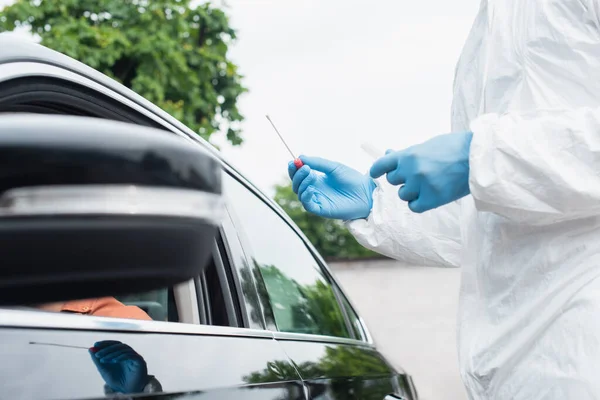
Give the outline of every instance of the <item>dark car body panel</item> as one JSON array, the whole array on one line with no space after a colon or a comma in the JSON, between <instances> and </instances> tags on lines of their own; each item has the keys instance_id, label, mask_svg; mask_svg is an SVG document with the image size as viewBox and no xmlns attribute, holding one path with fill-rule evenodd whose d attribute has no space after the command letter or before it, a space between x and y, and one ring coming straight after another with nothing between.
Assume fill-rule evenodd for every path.
<instances>
[{"instance_id":1,"label":"dark car body panel","mask_svg":"<svg viewBox=\"0 0 600 400\"><path fill-rule=\"evenodd\" d=\"M313 398L333 400L351 399L380 400L387 394L397 392L400 380L398 375L382 356L373 347L334 343L288 340L280 340L281 344L296 367L301 377L306 384ZM409 393L406 387L402 387L400 394L407 396Z\"/></svg>"},{"instance_id":2,"label":"dark car body panel","mask_svg":"<svg viewBox=\"0 0 600 400\"><path fill-rule=\"evenodd\" d=\"M6 328L0 330L0 376L1 398L20 399L49 399L100 398L105 396L104 383L86 348L92 347L97 342L105 340L119 341L132 347L146 361L149 374L155 377L162 387L164 393L190 393L185 398L196 398L196 392L209 392L215 390L224 395L224 389L228 388L242 399L249 398L280 399L283 392L288 399L303 399L303 393L301 380L279 344L271 338L219 336L215 335L151 333L71 330ZM254 377L267 369L270 377L259 382ZM251 385L253 390L241 391L237 389ZM60 347L55 344L85 347L75 348ZM82 316L69 316L77 320ZM32 311L31 319L37 317ZM280 368L273 368L277 363Z\"/></svg>"}]
</instances>

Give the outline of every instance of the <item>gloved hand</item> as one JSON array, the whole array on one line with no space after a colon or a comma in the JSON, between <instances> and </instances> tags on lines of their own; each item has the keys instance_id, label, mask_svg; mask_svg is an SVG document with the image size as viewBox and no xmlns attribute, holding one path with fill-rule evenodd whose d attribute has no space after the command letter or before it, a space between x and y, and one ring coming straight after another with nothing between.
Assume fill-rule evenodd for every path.
<instances>
[{"instance_id":1,"label":"gloved hand","mask_svg":"<svg viewBox=\"0 0 600 400\"><path fill-rule=\"evenodd\" d=\"M413 212L420 213L452 202L469 194L469 155L472 133L456 133L437 136L423 143L398 152L388 151L385 156L376 161L371 168L370 173L371 177L377 178L387 173L387 181L393 185L403 185L399 190L399 198L408 202L409 207Z\"/></svg>"},{"instance_id":2,"label":"gloved hand","mask_svg":"<svg viewBox=\"0 0 600 400\"><path fill-rule=\"evenodd\" d=\"M351 168L339 163L316 157L299 156L305 165L298 170L292 161L288 165L288 173L293 182L292 186L299 199L306 210L321 217L336 219L351 220L365 218L369 215L373 204L372 194L376 186L372 179Z\"/></svg>"},{"instance_id":3,"label":"gloved hand","mask_svg":"<svg viewBox=\"0 0 600 400\"><path fill-rule=\"evenodd\" d=\"M137 353L129 346L120 342L119 341L98 341L89 351L93 361L99 372L106 383L111 389L118 393L129 394L138 393L143 391L150 378L147 372L147 366L142 356Z\"/></svg>"}]
</instances>

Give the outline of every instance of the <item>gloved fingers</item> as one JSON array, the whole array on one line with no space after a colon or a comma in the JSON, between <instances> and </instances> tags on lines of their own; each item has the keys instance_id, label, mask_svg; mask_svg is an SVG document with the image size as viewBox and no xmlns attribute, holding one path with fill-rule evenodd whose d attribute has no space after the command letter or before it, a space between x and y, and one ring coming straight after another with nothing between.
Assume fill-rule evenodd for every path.
<instances>
[{"instance_id":1,"label":"gloved fingers","mask_svg":"<svg viewBox=\"0 0 600 400\"><path fill-rule=\"evenodd\" d=\"M321 208L317 203L312 200L316 192L313 187L308 187L310 188L306 189L300 198L300 200L304 208L309 212L319 215Z\"/></svg>"},{"instance_id":2,"label":"gloved fingers","mask_svg":"<svg viewBox=\"0 0 600 400\"><path fill-rule=\"evenodd\" d=\"M91 349L88 349L88 351L90 355L93 362L97 368L101 368L100 361L100 360L97 356L96 358L96 354L91 351Z\"/></svg>"},{"instance_id":3,"label":"gloved fingers","mask_svg":"<svg viewBox=\"0 0 600 400\"><path fill-rule=\"evenodd\" d=\"M386 176L387 181L392 185L400 185L405 183L406 182L406 178L404 173L401 167L399 167L387 173Z\"/></svg>"},{"instance_id":4,"label":"gloved fingers","mask_svg":"<svg viewBox=\"0 0 600 400\"><path fill-rule=\"evenodd\" d=\"M113 353L132 348L122 343L118 343L105 348L101 350L96 352L95 355L100 359L102 359L108 356Z\"/></svg>"},{"instance_id":5,"label":"gloved fingers","mask_svg":"<svg viewBox=\"0 0 600 400\"><path fill-rule=\"evenodd\" d=\"M302 182L310 175L310 171L311 171L310 167L306 165L305 165L299 169L292 180L292 188L294 192L294 193L299 194L298 190Z\"/></svg>"},{"instance_id":6,"label":"gloved fingers","mask_svg":"<svg viewBox=\"0 0 600 400\"><path fill-rule=\"evenodd\" d=\"M298 170L293 161L290 161L288 164L288 174L291 180L293 180L294 176Z\"/></svg>"},{"instance_id":7,"label":"gloved fingers","mask_svg":"<svg viewBox=\"0 0 600 400\"><path fill-rule=\"evenodd\" d=\"M99 351L110 346L117 344L122 344L122 342L113 340L107 340L103 341L99 341L95 343L93 347L97 350L95 351Z\"/></svg>"},{"instance_id":8,"label":"gloved fingers","mask_svg":"<svg viewBox=\"0 0 600 400\"><path fill-rule=\"evenodd\" d=\"M398 164L397 160L398 156L395 152L391 152L380 158L373 164L370 170L370 176L375 179L380 177L385 174L392 171L397 168Z\"/></svg>"},{"instance_id":9,"label":"gloved fingers","mask_svg":"<svg viewBox=\"0 0 600 400\"><path fill-rule=\"evenodd\" d=\"M118 350L102 357L100 358L100 362L103 363L116 362L115 360L121 356L125 355L128 358L130 358L137 354L136 352L129 348L128 349L124 349Z\"/></svg>"},{"instance_id":10,"label":"gloved fingers","mask_svg":"<svg viewBox=\"0 0 600 400\"><path fill-rule=\"evenodd\" d=\"M398 192L400 199L404 201L410 202L417 199L419 194L418 185L414 182L417 182L413 179L401 187Z\"/></svg>"},{"instance_id":11,"label":"gloved fingers","mask_svg":"<svg viewBox=\"0 0 600 400\"><path fill-rule=\"evenodd\" d=\"M310 187L309 187L301 194L303 195L299 195L299 198L302 204L305 205L309 203L310 203L312 196L314 193L314 188Z\"/></svg>"},{"instance_id":12,"label":"gloved fingers","mask_svg":"<svg viewBox=\"0 0 600 400\"><path fill-rule=\"evenodd\" d=\"M385 155L387 155L394 152L396 150L391 149L387 149L385 153Z\"/></svg>"},{"instance_id":13,"label":"gloved fingers","mask_svg":"<svg viewBox=\"0 0 600 400\"><path fill-rule=\"evenodd\" d=\"M118 363L124 361L130 360L131 361L143 361L143 358L137 353L133 351L130 351L132 352L122 354L112 359L111 363Z\"/></svg>"},{"instance_id":14,"label":"gloved fingers","mask_svg":"<svg viewBox=\"0 0 600 400\"><path fill-rule=\"evenodd\" d=\"M307 189L314 183L316 178L314 174L309 174L309 176L304 179L300 185L297 193L299 197L300 198Z\"/></svg>"},{"instance_id":15,"label":"gloved fingers","mask_svg":"<svg viewBox=\"0 0 600 400\"><path fill-rule=\"evenodd\" d=\"M408 205L409 209L415 213L422 213L431 209L432 207L426 201L421 198L418 198L414 200L409 202L408 201Z\"/></svg>"},{"instance_id":16,"label":"gloved fingers","mask_svg":"<svg viewBox=\"0 0 600 400\"><path fill-rule=\"evenodd\" d=\"M322 172L326 174L333 172L340 164L336 162L322 158L318 157L311 157L302 155L299 157L304 164L315 170Z\"/></svg>"}]
</instances>

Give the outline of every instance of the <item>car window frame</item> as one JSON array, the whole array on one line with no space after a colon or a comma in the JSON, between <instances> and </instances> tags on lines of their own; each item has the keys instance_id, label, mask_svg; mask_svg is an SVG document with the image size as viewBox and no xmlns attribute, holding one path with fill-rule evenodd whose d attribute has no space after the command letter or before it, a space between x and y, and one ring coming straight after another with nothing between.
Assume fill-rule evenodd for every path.
<instances>
[{"instance_id":1,"label":"car window frame","mask_svg":"<svg viewBox=\"0 0 600 400\"><path fill-rule=\"evenodd\" d=\"M230 178L235 180L246 190L264 204L270 212L274 213L294 236L298 238L303 245L308 254L315 262L323 276L331 287L337 304L342 314L346 328L351 338L335 336L319 335L304 333L289 332L279 331L274 320L270 325L267 321L270 330L277 334L304 335L309 336L334 337L341 340L352 339L364 342L362 338L356 337L354 328L345 308L341 297L343 294L337 283L328 269L324 267L322 258L315 256L315 252L287 219L283 217L266 202L245 184L233 176L229 175ZM244 253L247 258L246 262L250 264L249 254L253 252L251 245L246 237L247 232L245 230L244 225L236 214L234 205L229 206L230 198L224 197L229 210L232 215L232 219L244 250ZM272 304L268 300L260 303L264 310L270 310L270 312L262 311L266 319L268 319L268 314L273 315ZM261 280L257 284L265 284L261 273L255 275L255 279Z\"/></svg>"},{"instance_id":2,"label":"car window frame","mask_svg":"<svg viewBox=\"0 0 600 400\"><path fill-rule=\"evenodd\" d=\"M223 231L219 229L211 247L212 250L211 255L217 275L221 289L221 293L223 297L226 316L230 327L244 327L243 322L240 317L241 313L239 309L239 305L234 300L235 295L232 293L235 288L232 289L232 283L227 270L230 266L227 254L222 254L219 244ZM208 294L210 290L206 281L205 270L202 275L195 278L197 301L199 308L203 307L200 317L200 324L213 326L212 323L211 308L209 304L210 300Z\"/></svg>"},{"instance_id":3,"label":"car window frame","mask_svg":"<svg viewBox=\"0 0 600 400\"><path fill-rule=\"evenodd\" d=\"M344 293L326 263L307 238L295 225L281 207L263 193L223 157L209 142L202 138L182 123L141 96L115 81L89 68L70 59L47 61L31 57L0 62L0 82L23 77L34 77L38 76L51 77L77 84L109 97L132 110L141 114L159 124L161 128L203 148L214 156L220 163L224 172L230 175L266 204L274 212L297 234L311 253L334 287L346 298L361 322L362 327L367 339L363 341L353 339L349 341L365 343L374 346L372 337L360 315ZM332 337L325 340L332 340L336 342L347 342L347 339ZM279 335L288 335L284 332L273 332ZM240 271L236 268L232 268L234 274ZM252 330L260 330L262 328L248 327ZM232 266L238 260L231 260ZM301 336L306 334L288 334ZM340 304L346 319L347 316Z\"/></svg>"},{"instance_id":4,"label":"car window frame","mask_svg":"<svg viewBox=\"0 0 600 400\"><path fill-rule=\"evenodd\" d=\"M345 308L342 304L342 297L346 300L353 312L357 315L361 329L364 334L364 339L358 338L349 339L338 337L327 337L324 341L332 339L337 339L342 342L348 342L348 340L374 346L374 341L363 319L350 299L346 294L333 274L325 261L305 235L295 224L280 206L271 199L267 197L247 179L231 166L225 163L224 168L225 173L242 185L266 205L273 212L286 223L287 226L298 236L330 283L333 287L337 302L341 308L346 324L351 324L350 320ZM299 333L282 332L271 329L276 337L283 339L293 338L303 340L311 340L310 337L322 336ZM229 205L228 211L234 224L239 220L235 217L235 212ZM244 248L244 241L240 236L240 241ZM350 326L350 332L354 331ZM244 251L245 257L247 257L245 250ZM200 143L203 139L199 138ZM248 263L248 257L245 262ZM308 336L304 339L302 336ZM237 224L242 225L239 221Z\"/></svg>"}]
</instances>

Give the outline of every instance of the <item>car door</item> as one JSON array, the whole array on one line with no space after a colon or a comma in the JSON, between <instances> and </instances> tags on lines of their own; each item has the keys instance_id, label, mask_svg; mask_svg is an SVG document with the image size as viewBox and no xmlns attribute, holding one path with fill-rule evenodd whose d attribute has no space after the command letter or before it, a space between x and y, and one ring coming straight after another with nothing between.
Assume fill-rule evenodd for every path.
<instances>
[{"instance_id":1,"label":"car door","mask_svg":"<svg viewBox=\"0 0 600 400\"><path fill-rule=\"evenodd\" d=\"M232 326L243 324L231 313L234 307L228 289L223 287L225 274L217 270L229 264L228 254L221 254L215 242L215 253L212 261L201 278L174 287L120 298L125 304L145 306L150 303L155 311L147 313L158 321L108 318L38 311L34 305L23 309L4 309L0 311L0 398L15 399L67 399L100 398L118 393L138 396L142 398L220 399L224 398L273 400L278 399L306 399L304 387L294 366L270 331ZM121 343L121 352L135 355L123 367L97 360L89 348ZM129 382L144 379L143 389ZM222 326L201 325L202 321Z\"/></svg>"},{"instance_id":2,"label":"car door","mask_svg":"<svg viewBox=\"0 0 600 400\"><path fill-rule=\"evenodd\" d=\"M240 399L304 399L303 388L291 364L285 362L285 353L267 333L239 329L164 322L124 320L80 315L56 315L38 311L0 310L0 398L13 399L68 399L101 398L118 393L139 396L135 398L155 398L160 395L166 398L197 399L219 399L230 395ZM133 360L124 369L144 369L143 377L138 378L135 371L119 371L111 365L94 362L89 348L109 342L119 342L139 356L140 362ZM270 380L259 385L254 384L253 375L265 370L271 371ZM142 379L147 381L138 389L126 382ZM151 381L149 388L144 385Z\"/></svg>"},{"instance_id":3,"label":"car door","mask_svg":"<svg viewBox=\"0 0 600 400\"><path fill-rule=\"evenodd\" d=\"M152 321L108 318L43 312L30 304L18 309L1 309L0 315L0 398L15 399L65 399L98 398L115 395L114 382L128 382L125 370L142 370L148 385L123 392L138 398L168 398L219 399L226 398L249 399L306 399L305 390L297 371L271 332L265 329L262 309L252 310L250 299L238 308L233 304L239 289L234 285L221 286L227 273L232 276L230 254L225 250L223 236L216 241L213 262L214 269L193 281L158 293L125 295L121 301L141 308L156 319ZM40 62L12 63L0 60L0 111L78 114L121 120L165 129L162 119L134 101L114 92L107 86L59 66L56 59L49 65ZM129 367L119 370L116 366L94 361L89 348L117 341L128 354L134 354ZM269 377L257 383L254 377L268 370ZM228 248L234 248L234 243L227 241ZM255 317L243 319L247 313Z\"/></svg>"},{"instance_id":4,"label":"car door","mask_svg":"<svg viewBox=\"0 0 600 400\"><path fill-rule=\"evenodd\" d=\"M249 188L231 176L227 176L223 182L224 194L240 236L248 262L253 267L253 275L268 327L274 330L275 337L287 354L293 361L309 391L312 399L347 399L382 400L389 394L395 393L411 397L404 377L398 374L377 351L370 342L360 320L328 272L314 256L304 241L280 215ZM264 371L254 379L258 382L269 376L268 371Z\"/></svg>"}]
</instances>

